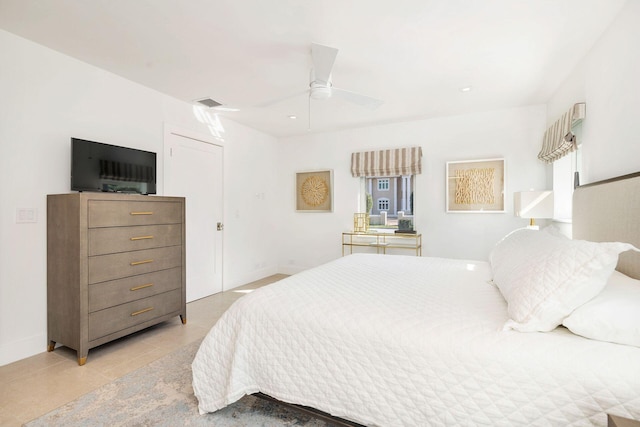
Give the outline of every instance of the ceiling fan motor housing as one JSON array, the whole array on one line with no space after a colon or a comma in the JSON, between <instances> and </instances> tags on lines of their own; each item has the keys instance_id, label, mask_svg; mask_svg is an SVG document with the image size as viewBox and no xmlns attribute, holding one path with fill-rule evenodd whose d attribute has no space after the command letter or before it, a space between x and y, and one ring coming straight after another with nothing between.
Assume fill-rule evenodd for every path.
<instances>
[{"instance_id":1,"label":"ceiling fan motor housing","mask_svg":"<svg viewBox=\"0 0 640 427\"><path fill-rule=\"evenodd\" d=\"M332 92L330 83L324 84L316 82L310 82L310 96L312 99L319 100L327 99L331 97Z\"/></svg>"},{"instance_id":2,"label":"ceiling fan motor housing","mask_svg":"<svg viewBox=\"0 0 640 427\"><path fill-rule=\"evenodd\" d=\"M330 98L332 93L331 90L331 76L329 75L326 82L317 78L313 67L310 71L310 98L317 100L321 100Z\"/></svg>"}]
</instances>

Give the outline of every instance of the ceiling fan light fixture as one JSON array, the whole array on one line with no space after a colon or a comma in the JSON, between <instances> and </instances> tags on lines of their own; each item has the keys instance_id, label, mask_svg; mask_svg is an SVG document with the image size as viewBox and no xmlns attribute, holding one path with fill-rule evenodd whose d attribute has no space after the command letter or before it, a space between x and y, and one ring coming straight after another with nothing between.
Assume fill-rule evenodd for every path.
<instances>
[{"instance_id":1,"label":"ceiling fan light fixture","mask_svg":"<svg viewBox=\"0 0 640 427\"><path fill-rule=\"evenodd\" d=\"M331 87L330 85L325 85L319 84L313 81L310 85L310 98L317 100L322 100L330 98L332 94Z\"/></svg>"}]
</instances>

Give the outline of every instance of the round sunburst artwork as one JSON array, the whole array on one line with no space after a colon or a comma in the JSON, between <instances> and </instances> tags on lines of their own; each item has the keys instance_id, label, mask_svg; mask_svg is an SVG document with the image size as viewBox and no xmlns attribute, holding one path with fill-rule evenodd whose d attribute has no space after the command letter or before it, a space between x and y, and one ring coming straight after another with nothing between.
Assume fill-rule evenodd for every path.
<instances>
[{"instance_id":1,"label":"round sunburst artwork","mask_svg":"<svg viewBox=\"0 0 640 427\"><path fill-rule=\"evenodd\" d=\"M301 195L304 202L308 205L314 207L320 206L326 201L329 194L329 187L327 183L323 178L316 175L312 175L304 180L301 186Z\"/></svg>"}]
</instances>

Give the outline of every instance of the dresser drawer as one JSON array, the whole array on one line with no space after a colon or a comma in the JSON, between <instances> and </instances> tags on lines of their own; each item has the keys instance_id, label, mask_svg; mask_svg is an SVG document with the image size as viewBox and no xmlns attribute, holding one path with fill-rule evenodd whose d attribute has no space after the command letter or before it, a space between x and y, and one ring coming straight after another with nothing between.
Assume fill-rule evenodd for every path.
<instances>
[{"instance_id":1,"label":"dresser drawer","mask_svg":"<svg viewBox=\"0 0 640 427\"><path fill-rule=\"evenodd\" d=\"M89 314L89 340L91 341L136 325L173 312L181 310L181 289L171 291L167 292L131 302Z\"/></svg>"},{"instance_id":2,"label":"dresser drawer","mask_svg":"<svg viewBox=\"0 0 640 427\"><path fill-rule=\"evenodd\" d=\"M92 200L88 202L88 228L119 226L147 225L162 224L181 223L183 214L183 204L178 202L156 201L118 201Z\"/></svg>"},{"instance_id":3,"label":"dresser drawer","mask_svg":"<svg viewBox=\"0 0 640 427\"><path fill-rule=\"evenodd\" d=\"M96 284L89 286L89 312L93 312L114 306L155 295L175 289L180 289L182 284L182 268L177 267L171 269L145 274L130 277Z\"/></svg>"},{"instance_id":4,"label":"dresser drawer","mask_svg":"<svg viewBox=\"0 0 640 427\"><path fill-rule=\"evenodd\" d=\"M89 257L88 264L88 283L92 284L162 270L182 266L182 246L172 246L161 248L151 249L136 251Z\"/></svg>"},{"instance_id":5,"label":"dresser drawer","mask_svg":"<svg viewBox=\"0 0 640 427\"><path fill-rule=\"evenodd\" d=\"M91 256L146 249L160 247L181 245L182 241L182 224L168 224L166 225L136 226L126 227L93 228L88 230L88 254Z\"/></svg>"}]
</instances>

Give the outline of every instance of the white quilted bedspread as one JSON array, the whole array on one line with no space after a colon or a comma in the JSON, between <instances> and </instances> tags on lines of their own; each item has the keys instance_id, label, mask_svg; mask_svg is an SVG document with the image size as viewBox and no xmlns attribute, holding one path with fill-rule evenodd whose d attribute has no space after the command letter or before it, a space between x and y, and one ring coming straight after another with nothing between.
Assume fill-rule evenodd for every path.
<instances>
[{"instance_id":1,"label":"white quilted bedspread","mask_svg":"<svg viewBox=\"0 0 640 427\"><path fill-rule=\"evenodd\" d=\"M260 391L283 401L305 405L368 425L399 426L483 425L488 426L571 426L606 425L606 412L640 420L640 348L590 340L573 335L563 327L547 333L525 333L501 330L507 318L506 303L490 281L490 266L484 262L402 256L356 254L316 267L250 293L235 302L206 336L193 362L193 385L201 413L216 411L248 394Z\"/></svg>"}]
</instances>

